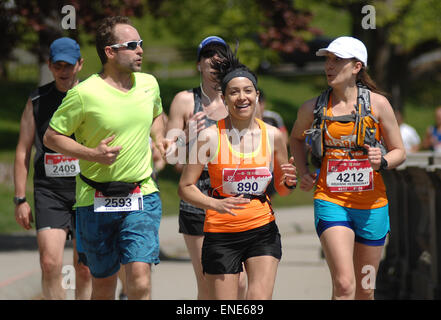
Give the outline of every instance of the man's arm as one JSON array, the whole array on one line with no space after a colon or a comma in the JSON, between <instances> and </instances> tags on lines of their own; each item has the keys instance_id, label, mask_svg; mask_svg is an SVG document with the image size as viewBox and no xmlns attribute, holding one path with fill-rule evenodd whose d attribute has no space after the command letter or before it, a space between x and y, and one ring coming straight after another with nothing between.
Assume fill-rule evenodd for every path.
<instances>
[{"instance_id":1,"label":"man's arm","mask_svg":"<svg viewBox=\"0 0 441 320\"><path fill-rule=\"evenodd\" d=\"M84 146L67 136L56 131L49 126L44 136L43 143L49 148L65 155L88 161L102 163L100 164L110 165L115 161L122 147L118 146L111 147L107 145L116 137L114 135L104 139L95 148L91 148Z\"/></svg>"},{"instance_id":2,"label":"man's arm","mask_svg":"<svg viewBox=\"0 0 441 320\"><path fill-rule=\"evenodd\" d=\"M159 151L162 157L166 156L165 155L165 151L168 147L170 142L164 139L165 130L164 115L162 112L161 114L154 118L152 124L150 134L154 143L156 147Z\"/></svg>"},{"instance_id":3,"label":"man's arm","mask_svg":"<svg viewBox=\"0 0 441 320\"><path fill-rule=\"evenodd\" d=\"M26 183L29 170L29 165L32 147L35 135L35 125L32 102L29 98L21 118L19 139L17 145L14 166L14 175L15 197L26 197ZM18 224L26 229L30 229L33 221L31 209L28 203L25 202L15 206L15 218Z\"/></svg>"}]
</instances>

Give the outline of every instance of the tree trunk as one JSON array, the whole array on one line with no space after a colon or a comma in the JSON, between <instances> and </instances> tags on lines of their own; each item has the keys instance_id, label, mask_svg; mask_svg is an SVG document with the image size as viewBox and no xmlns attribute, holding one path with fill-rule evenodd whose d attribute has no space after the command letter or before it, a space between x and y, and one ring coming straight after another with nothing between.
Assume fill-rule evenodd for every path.
<instances>
[{"instance_id":1,"label":"tree trunk","mask_svg":"<svg viewBox=\"0 0 441 320\"><path fill-rule=\"evenodd\" d=\"M47 83L53 81L53 77L47 65L50 55L50 46L53 41L63 36L63 30L61 26L61 17L60 13L55 8L50 15L45 18L45 22L46 28L39 31L39 46L38 50L39 70L39 86Z\"/></svg>"}]
</instances>

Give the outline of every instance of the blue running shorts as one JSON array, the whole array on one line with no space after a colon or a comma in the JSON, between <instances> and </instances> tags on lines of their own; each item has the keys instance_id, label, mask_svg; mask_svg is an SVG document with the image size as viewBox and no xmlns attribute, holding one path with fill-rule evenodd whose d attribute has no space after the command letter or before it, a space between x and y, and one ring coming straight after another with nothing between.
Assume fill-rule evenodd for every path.
<instances>
[{"instance_id":1,"label":"blue running shorts","mask_svg":"<svg viewBox=\"0 0 441 320\"><path fill-rule=\"evenodd\" d=\"M355 234L355 241L361 243L372 246L380 246L384 245L387 234L390 232L390 227L388 205L380 208L372 209L356 209L344 207L331 202L318 199L314 199L314 206L315 226L319 238L326 229L335 226L344 226L353 230Z\"/></svg>"},{"instance_id":2,"label":"blue running shorts","mask_svg":"<svg viewBox=\"0 0 441 320\"><path fill-rule=\"evenodd\" d=\"M119 270L121 263L126 264L130 262L141 262L158 264L160 262L159 257L159 227L162 214L162 207L158 192L143 196L143 211L119 212L94 212L94 206L77 207L77 241L80 245L79 251L84 253L87 263L92 275L96 278L103 278L111 276Z\"/></svg>"}]
</instances>

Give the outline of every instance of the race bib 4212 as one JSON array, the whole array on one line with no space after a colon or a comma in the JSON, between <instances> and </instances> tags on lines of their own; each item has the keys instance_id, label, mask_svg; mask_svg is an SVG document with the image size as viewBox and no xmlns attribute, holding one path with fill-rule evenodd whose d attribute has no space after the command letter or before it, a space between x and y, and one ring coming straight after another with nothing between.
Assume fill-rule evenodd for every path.
<instances>
[{"instance_id":1,"label":"race bib 4212","mask_svg":"<svg viewBox=\"0 0 441 320\"><path fill-rule=\"evenodd\" d=\"M361 159L330 159L328 161L326 182L329 190L332 192L355 192L373 190L373 170L368 159L359 160Z\"/></svg>"}]
</instances>

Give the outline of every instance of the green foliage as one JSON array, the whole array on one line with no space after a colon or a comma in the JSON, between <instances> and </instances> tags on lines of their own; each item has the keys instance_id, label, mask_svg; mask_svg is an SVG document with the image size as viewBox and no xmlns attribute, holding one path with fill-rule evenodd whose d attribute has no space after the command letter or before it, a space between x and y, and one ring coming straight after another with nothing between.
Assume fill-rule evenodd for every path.
<instances>
[{"instance_id":1,"label":"green foliage","mask_svg":"<svg viewBox=\"0 0 441 320\"><path fill-rule=\"evenodd\" d=\"M398 45L408 52L419 44L431 40L436 40L441 42L441 20L439 15L441 11L441 2L437 0L395 0L389 5L381 1L375 1L375 5L377 14L377 22L380 27L393 22L393 26L391 27L389 39L391 43ZM403 15L401 10L407 7L407 11Z\"/></svg>"},{"instance_id":2,"label":"green foliage","mask_svg":"<svg viewBox=\"0 0 441 320\"><path fill-rule=\"evenodd\" d=\"M335 38L344 35L350 35L351 31L350 24L351 26L351 15L346 9L333 6L328 1L306 0L294 0L293 4L296 8L310 11L313 15L311 26L316 28L322 31L324 36L331 38Z\"/></svg>"},{"instance_id":3,"label":"green foliage","mask_svg":"<svg viewBox=\"0 0 441 320\"><path fill-rule=\"evenodd\" d=\"M160 10L163 17L158 21L167 21L166 27L170 30L172 34L179 34L180 41L179 46L182 48L196 48L200 41L204 38L211 35L217 35L223 38L229 43L234 51L236 44L236 40L239 40L238 54L242 62L252 69L256 69L264 58L270 58L275 57L262 48L256 42L258 33L262 30L261 24L263 17L256 2L251 0L220 0L216 1L206 0L195 1L191 0L183 0L179 1L165 0Z\"/></svg>"}]
</instances>

